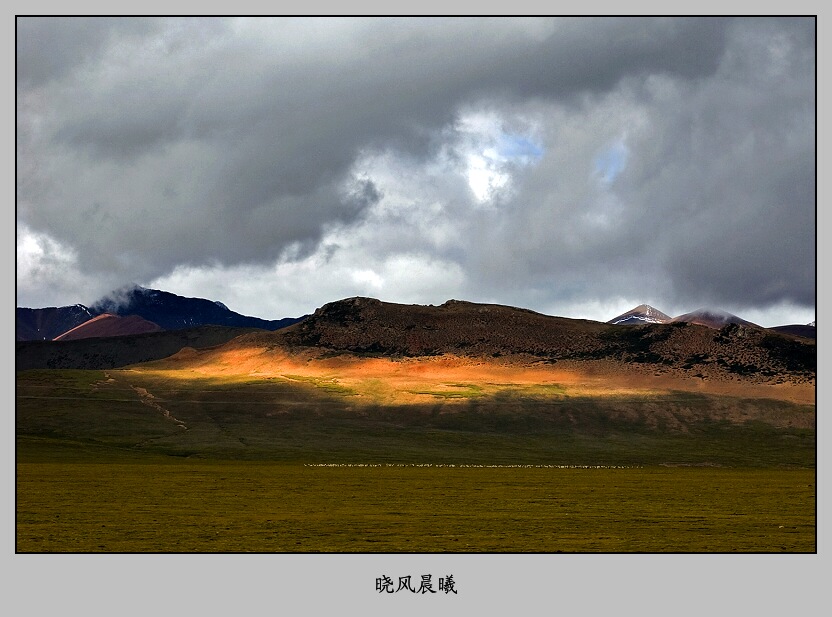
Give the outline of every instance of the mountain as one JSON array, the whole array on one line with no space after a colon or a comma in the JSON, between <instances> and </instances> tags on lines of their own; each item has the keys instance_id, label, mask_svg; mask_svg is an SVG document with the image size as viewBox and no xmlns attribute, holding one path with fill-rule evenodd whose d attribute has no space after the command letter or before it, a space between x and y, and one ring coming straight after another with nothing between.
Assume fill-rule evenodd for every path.
<instances>
[{"instance_id":1,"label":"mountain","mask_svg":"<svg viewBox=\"0 0 832 617\"><path fill-rule=\"evenodd\" d=\"M408 305L384 302L372 298L354 297L324 305L304 321L286 330L280 339L291 346L317 347L349 352L407 356L439 355L445 353L496 356L511 354L549 355L550 350L561 349L564 333L577 333L571 343L579 348L586 337L606 328L603 323L548 316L529 310L499 305L450 300L440 306Z\"/></svg>"},{"instance_id":2,"label":"mountain","mask_svg":"<svg viewBox=\"0 0 832 617\"><path fill-rule=\"evenodd\" d=\"M108 313L102 313L54 338L53 341L63 341L99 337L124 336L159 331L163 329L156 324L146 320L137 315L132 315L121 317Z\"/></svg>"},{"instance_id":3,"label":"mountain","mask_svg":"<svg viewBox=\"0 0 832 617\"><path fill-rule=\"evenodd\" d=\"M203 353L240 362L247 356L267 364L279 348L291 356L323 359L341 356L398 359L432 356L452 356L468 358L475 362L526 365L542 364L579 365L585 370L637 371L728 381L739 378L754 381L791 380L802 383L814 379L816 368L815 342L782 335L760 328L730 322L718 329L683 322L623 327L592 321L548 316L524 309L490 304L479 304L451 300L439 306L404 305L357 297L326 304L302 322L273 333L255 333L241 336L222 347ZM246 370L262 370L257 364L249 364Z\"/></svg>"},{"instance_id":4,"label":"mountain","mask_svg":"<svg viewBox=\"0 0 832 617\"><path fill-rule=\"evenodd\" d=\"M669 323L672 318L651 306L642 304L606 322L615 325L636 325L650 323Z\"/></svg>"},{"instance_id":5,"label":"mountain","mask_svg":"<svg viewBox=\"0 0 832 617\"><path fill-rule=\"evenodd\" d=\"M172 330L207 325L262 329L273 331L298 322L305 317L269 320L245 316L230 310L222 302L196 298L188 298L162 291L133 286L112 292L89 307L79 304L73 306L41 308L17 308L16 319L16 341L50 340L67 340L68 332L94 318L109 314L106 328L103 321L92 322L88 328L73 333L69 338L96 336L109 336L150 332L157 329ZM113 317L123 318L132 317L128 322L112 321Z\"/></svg>"},{"instance_id":6,"label":"mountain","mask_svg":"<svg viewBox=\"0 0 832 617\"><path fill-rule=\"evenodd\" d=\"M276 330L298 322L301 318L288 318L276 320L266 320L255 317L245 316L230 310L221 303L200 298L189 298L163 291L134 286L114 292L96 302L90 309L94 314L109 313L120 316L137 315L158 325L166 331L203 325L218 325L232 327L258 328L268 330Z\"/></svg>"},{"instance_id":7,"label":"mountain","mask_svg":"<svg viewBox=\"0 0 832 617\"><path fill-rule=\"evenodd\" d=\"M676 320L667 324L655 323L626 327L587 320L549 316L516 307L451 300L439 306L393 304L370 298L356 297L325 304L304 320L277 331L251 330L244 334L238 328L227 328L209 344L188 342L189 330L71 341L17 343L17 370L32 368L110 368L167 357L187 347L211 347L170 357L182 370L211 365L233 372L268 372L279 357L337 364L339 358L360 358L399 361L409 358L461 358L479 365L577 367L583 371L628 375L640 372L727 383L739 379L752 383L812 383L816 374L816 342L741 323L727 323L719 329Z\"/></svg>"},{"instance_id":8,"label":"mountain","mask_svg":"<svg viewBox=\"0 0 832 617\"><path fill-rule=\"evenodd\" d=\"M782 334L788 334L807 338L816 339L816 329L815 322L806 325L796 324L773 327L769 329Z\"/></svg>"},{"instance_id":9,"label":"mountain","mask_svg":"<svg viewBox=\"0 0 832 617\"><path fill-rule=\"evenodd\" d=\"M40 308L26 308L16 307L16 341L39 340L50 340L85 322L96 315L80 303L72 306Z\"/></svg>"},{"instance_id":10,"label":"mountain","mask_svg":"<svg viewBox=\"0 0 832 617\"><path fill-rule=\"evenodd\" d=\"M718 329L730 324L735 324L753 327L760 327L750 322L744 320L733 314L720 310L704 308L672 318L651 306L642 304L608 321L607 324L619 325L663 324L670 323L689 323Z\"/></svg>"},{"instance_id":11,"label":"mountain","mask_svg":"<svg viewBox=\"0 0 832 617\"><path fill-rule=\"evenodd\" d=\"M654 323L658 324L671 323L690 323L718 329L728 324L736 324L751 327L760 327L728 312L710 309L702 309L672 318L667 315L648 305L642 304L608 321L607 324L618 325L638 325ZM768 329L775 332L806 338L816 339L815 321L807 325L797 324L773 327Z\"/></svg>"},{"instance_id":12,"label":"mountain","mask_svg":"<svg viewBox=\"0 0 832 617\"><path fill-rule=\"evenodd\" d=\"M729 324L734 324L758 328L761 327L753 323L742 319L737 316L727 312L719 310L703 308L674 318L670 322L675 323L682 322L692 324L702 325L711 328L719 329Z\"/></svg>"}]
</instances>

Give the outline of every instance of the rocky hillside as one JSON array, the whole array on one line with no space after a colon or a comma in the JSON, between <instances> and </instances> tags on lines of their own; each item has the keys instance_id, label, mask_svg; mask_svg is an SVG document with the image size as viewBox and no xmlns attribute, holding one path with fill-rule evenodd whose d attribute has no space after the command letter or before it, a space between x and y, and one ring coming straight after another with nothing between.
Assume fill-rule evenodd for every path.
<instances>
[{"instance_id":1,"label":"rocky hillside","mask_svg":"<svg viewBox=\"0 0 832 617\"><path fill-rule=\"evenodd\" d=\"M324 305L303 322L273 334L252 334L237 340L236 345L279 345L291 348L314 348L319 353L345 353L406 357L451 354L484 358L513 358L545 362L606 360L635 365L651 365L660 371L673 371L704 378L729 378L733 376L769 380L788 377L793 380L813 380L816 369L816 349L814 341L782 335L761 328L731 323L718 329L681 322L623 327L591 321L548 316L522 309L496 305L470 303L451 300L440 306L404 305L357 297Z\"/></svg>"}]
</instances>

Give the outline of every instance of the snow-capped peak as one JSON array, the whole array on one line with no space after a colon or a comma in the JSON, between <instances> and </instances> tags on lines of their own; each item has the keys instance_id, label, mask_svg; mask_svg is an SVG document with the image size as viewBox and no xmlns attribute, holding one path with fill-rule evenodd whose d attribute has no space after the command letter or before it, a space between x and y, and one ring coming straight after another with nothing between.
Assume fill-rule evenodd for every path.
<instances>
[{"instance_id":1,"label":"snow-capped peak","mask_svg":"<svg viewBox=\"0 0 832 617\"><path fill-rule=\"evenodd\" d=\"M607 323L614 325L626 324L630 325L635 324L658 324L667 323L670 319L670 317L650 305L642 304L611 320Z\"/></svg>"}]
</instances>

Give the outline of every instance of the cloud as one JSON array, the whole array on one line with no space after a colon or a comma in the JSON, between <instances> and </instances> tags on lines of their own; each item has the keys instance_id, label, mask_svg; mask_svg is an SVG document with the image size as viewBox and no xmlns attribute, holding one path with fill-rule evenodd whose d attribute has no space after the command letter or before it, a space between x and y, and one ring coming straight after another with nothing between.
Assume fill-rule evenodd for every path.
<instances>
[{"instance_id":1,"label":"cloud","mask_svg":"<svg viewBox=\"0 0 832 617\"><path fill-rule=\"evenodd\" d=\"M76 303L89 304L116 285L120 284L118 276L109 276L102 279L85 275L79 268L77 252L47 235L34 232L25 225L18 223L16 233L17 237L16 260L17 264L16 281L18 298L25 298L17 305L32 308L55 306L63 306Z\"/></svg>"},{"instance_id":2,"label":"cloud","mask_svg":"<svg viewBox=\"0 0 832 617\"><path fill-rule=\"evenodd\" d=\"M382 258L363 252L359 246L332 252L321 251L298 260L283 262L272 267L253 265L240 266L178 267L172 273L151 282L152 288L173 289L187 297L223 298L223 303L236 312L273 319L309 314L324 303L352 296L369 296L392 302L420 304L439 304L455 296L465 276L457 265L421 253L401 253Z\"/></svg>"},{"instance_id":3,"label":"cloud","mask_svg":"<svg viewBox=\"0 0 832 617\"><path fill-rule=\"evenodd\" d=\"M71 270L88 281L172 285L172 291L220 299L231 307L237 297L250 314L274 317L304 312L342 295L385 295L389 301L445 301L436 296L478 299L558 311L558 307L609 306L614 297L685 311L706 303L728 307L814 306L814 21L810 19L691 18L419 19L22 18L18 20L18 222L31 234L50 239L70 261L39 259L40 274L18 264L18 293L33 298L39 283Z\"/></svg>"}]
</instances>

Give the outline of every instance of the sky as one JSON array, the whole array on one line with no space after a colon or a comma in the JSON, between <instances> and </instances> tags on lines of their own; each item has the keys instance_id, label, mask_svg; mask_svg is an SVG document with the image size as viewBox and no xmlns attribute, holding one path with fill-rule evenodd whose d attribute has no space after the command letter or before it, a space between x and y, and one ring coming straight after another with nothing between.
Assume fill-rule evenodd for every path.
<instances>
[{"instance_id":1,"label":"sky","mask_svg":"<svg viewBox=\"0 0 832 617\"><path fill-rule=\"evenodd\" d=\"M238 313L270 319L300 316L337 299L362 295L398 303L440 304L451 298L518 306L553 315L606 321L644 302L672 316L705 307L725 310L766 327L816 320L816 47L814 18L144 18L32 18L16 21L16 305L37 307L91 304L113 290L133 284L222 302Z\"/></svg>"}]
</instances>

